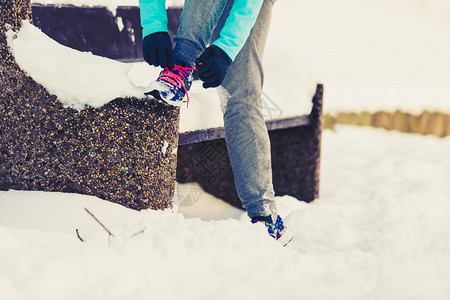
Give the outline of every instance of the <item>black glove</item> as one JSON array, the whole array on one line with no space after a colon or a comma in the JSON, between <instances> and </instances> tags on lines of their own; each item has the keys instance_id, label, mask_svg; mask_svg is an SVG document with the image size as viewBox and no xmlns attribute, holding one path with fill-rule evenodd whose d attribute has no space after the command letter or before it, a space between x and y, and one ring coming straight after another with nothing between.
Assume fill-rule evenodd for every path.
<instances>
[{"instance_id":1,"label":"black glove","mask_svg":"<svg viewBox=\"0 0 450 300\"><path fill-rule=\"evenodd\" d=\"M225 77L228 68L232 61L228 55L224 51L218 47L214 45L212 45L205 50L198 58L196 62L199 78L204 81L203 86L205 88L216 87L220 85L223 81Z\"/></svg>"},{"instance_id":2,"label":"black glove","mask_svg":"<svg viewBox=\"0 0 450 300\"><path fill-rule=\"evenodd\" d=\"M148 64L156 66L160 66L164 68L168 67L170 69L174 69L174 56L171 41L168 32L155 32L157 33L150 34L145 37L143 41L143 56L145 60Z\"/></svg>"}]
</instances>

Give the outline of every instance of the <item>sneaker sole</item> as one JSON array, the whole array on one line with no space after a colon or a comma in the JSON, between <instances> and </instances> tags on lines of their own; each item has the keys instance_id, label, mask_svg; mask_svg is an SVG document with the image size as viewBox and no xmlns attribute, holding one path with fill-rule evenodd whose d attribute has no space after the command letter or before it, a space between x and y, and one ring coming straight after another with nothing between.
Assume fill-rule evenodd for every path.
<instances>
[{"instance_id":1,"label":"sneaker sole","mask_svg":"<svg viewBox=\"0 0 450 300\"><path fill-rule=\"evenodd\" d=\"M278 242L284 247L289 244L292 240L294 236L292 232L288 229L286 228L285 232L283 234L277 241Z\"/></svg>"},{"instance_id":2,"label":"sneaker sole","mask_svg":"<svg viewBox=\"0 0 450 300\"><path fill-rule=\"evenodd\" d=\"M146 92L145 95L149 95L151 96L157 100L161 101L168 105L172 106L179 107L183 104L187 102L188 101L174 101L166 99L163 98L158 90L151 90L153 91Z\"/></svg>"}]
</instances>

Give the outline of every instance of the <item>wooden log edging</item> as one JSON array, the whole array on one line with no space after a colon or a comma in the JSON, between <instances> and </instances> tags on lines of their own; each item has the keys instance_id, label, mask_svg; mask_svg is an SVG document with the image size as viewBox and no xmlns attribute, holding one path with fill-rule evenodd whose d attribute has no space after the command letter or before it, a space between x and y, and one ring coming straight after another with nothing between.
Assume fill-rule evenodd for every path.
<instances>
[{"instance_id":1,"label":"wooden log edging","mask_svg":"<svg viewBox=\"0 0 450 300\"><path fill-rule=\"evenodd\" d=\"M424 111L419 114L413 114L398 110L394 112L379 111L374 113L364 112L343 112L333 115L329 114L325 116L327 127L331 128L335 124L340 124L364 126L369 126L408 133L415 133L425 135L434 135L440 137L450 136L450 114L434 111Z\"/></svg>"},{"instance_id":2,"label":"wooden log edging","mask_svg":"<svg viewBox=\"0 0 450 300\"><path fill-rule=\"evenodd\" d=\"M29 0L7 0L0 3L0 76L1 80L0 101L0 190L14 189L19 190L69 192L96 196L135 209L162 209L171 207L174 192L178 139L179 109L141 101L134 98L117 98L100 108L87 107L79 111L64 106L55 96L50 94L46 89L24 73L16 63L8 48L6 38L6 23L18 30L23 19L31 20L31 8Z\"/></svg>"}]
</instances>

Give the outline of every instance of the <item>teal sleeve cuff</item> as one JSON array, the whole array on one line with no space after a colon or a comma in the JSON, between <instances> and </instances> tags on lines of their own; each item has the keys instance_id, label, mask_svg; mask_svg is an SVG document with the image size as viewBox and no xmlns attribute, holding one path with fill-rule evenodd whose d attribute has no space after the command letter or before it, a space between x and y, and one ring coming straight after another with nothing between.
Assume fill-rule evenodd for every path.
<instances>
[{"instance_id":1,"label":"teal sleeve cuff","mask_svg":"<svg viewBox=\"0 0 450 300\"><path fill-rule=\"evenodd\" d=\"M232 8L223 28L220 33L220 37L212 44L220 48L234 61L234 60L246 42L255 23L262 6L264 0L235 0Z\"/></svg>"},{"instance_id":2,"label":"teal sleeve cuff","mask_svg":"<svg viewBox=\"0 0 450 300\"><path fill-rule=\"evenodd\" d=\"M165 0L139 0L140 9L141 25L143 29L142 33L144 38L148 35L157 32L162 32L160 31L168 32L167 24L168 24L167 14L165 6Z\"/></svg>"}]
</instances>

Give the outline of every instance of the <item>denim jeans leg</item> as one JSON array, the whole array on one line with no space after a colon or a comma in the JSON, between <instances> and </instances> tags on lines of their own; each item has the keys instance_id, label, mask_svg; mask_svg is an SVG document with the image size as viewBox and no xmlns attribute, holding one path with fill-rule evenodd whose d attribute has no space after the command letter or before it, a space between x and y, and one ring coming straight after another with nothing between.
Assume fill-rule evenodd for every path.
<instances>
[{"instance_id":1,"label":"denim jeans leg","mask_svg":"<svg viewBox=\"0 0 450 300\"><path fill-rule=\"evenodd\" d=\"M181 17L179 30L177 34L174 38L175 45L174 52L175 58L180 59L192 67L195 67L195 59L205 50L209 43L213 32L219 20L228 1L229 0L186 0L184 6Z\"/></svg>"},{"instance_id":2,"label":"denim jeans leg","mask_svg":"<svg viewBox=\"0 0 450 300\"><path fill-rule=\"evenodd\" d=\"M263 76L262 57L269 28L273 1L265 0L254 26L247 41L235 60L231 65L219 91L224 111L224 120L226 141L234 176L236 189L243 205L247 210L249 217L277 215L272 177L270 142L262 111L262 95Z\"/></svg>"}]
</instances>

